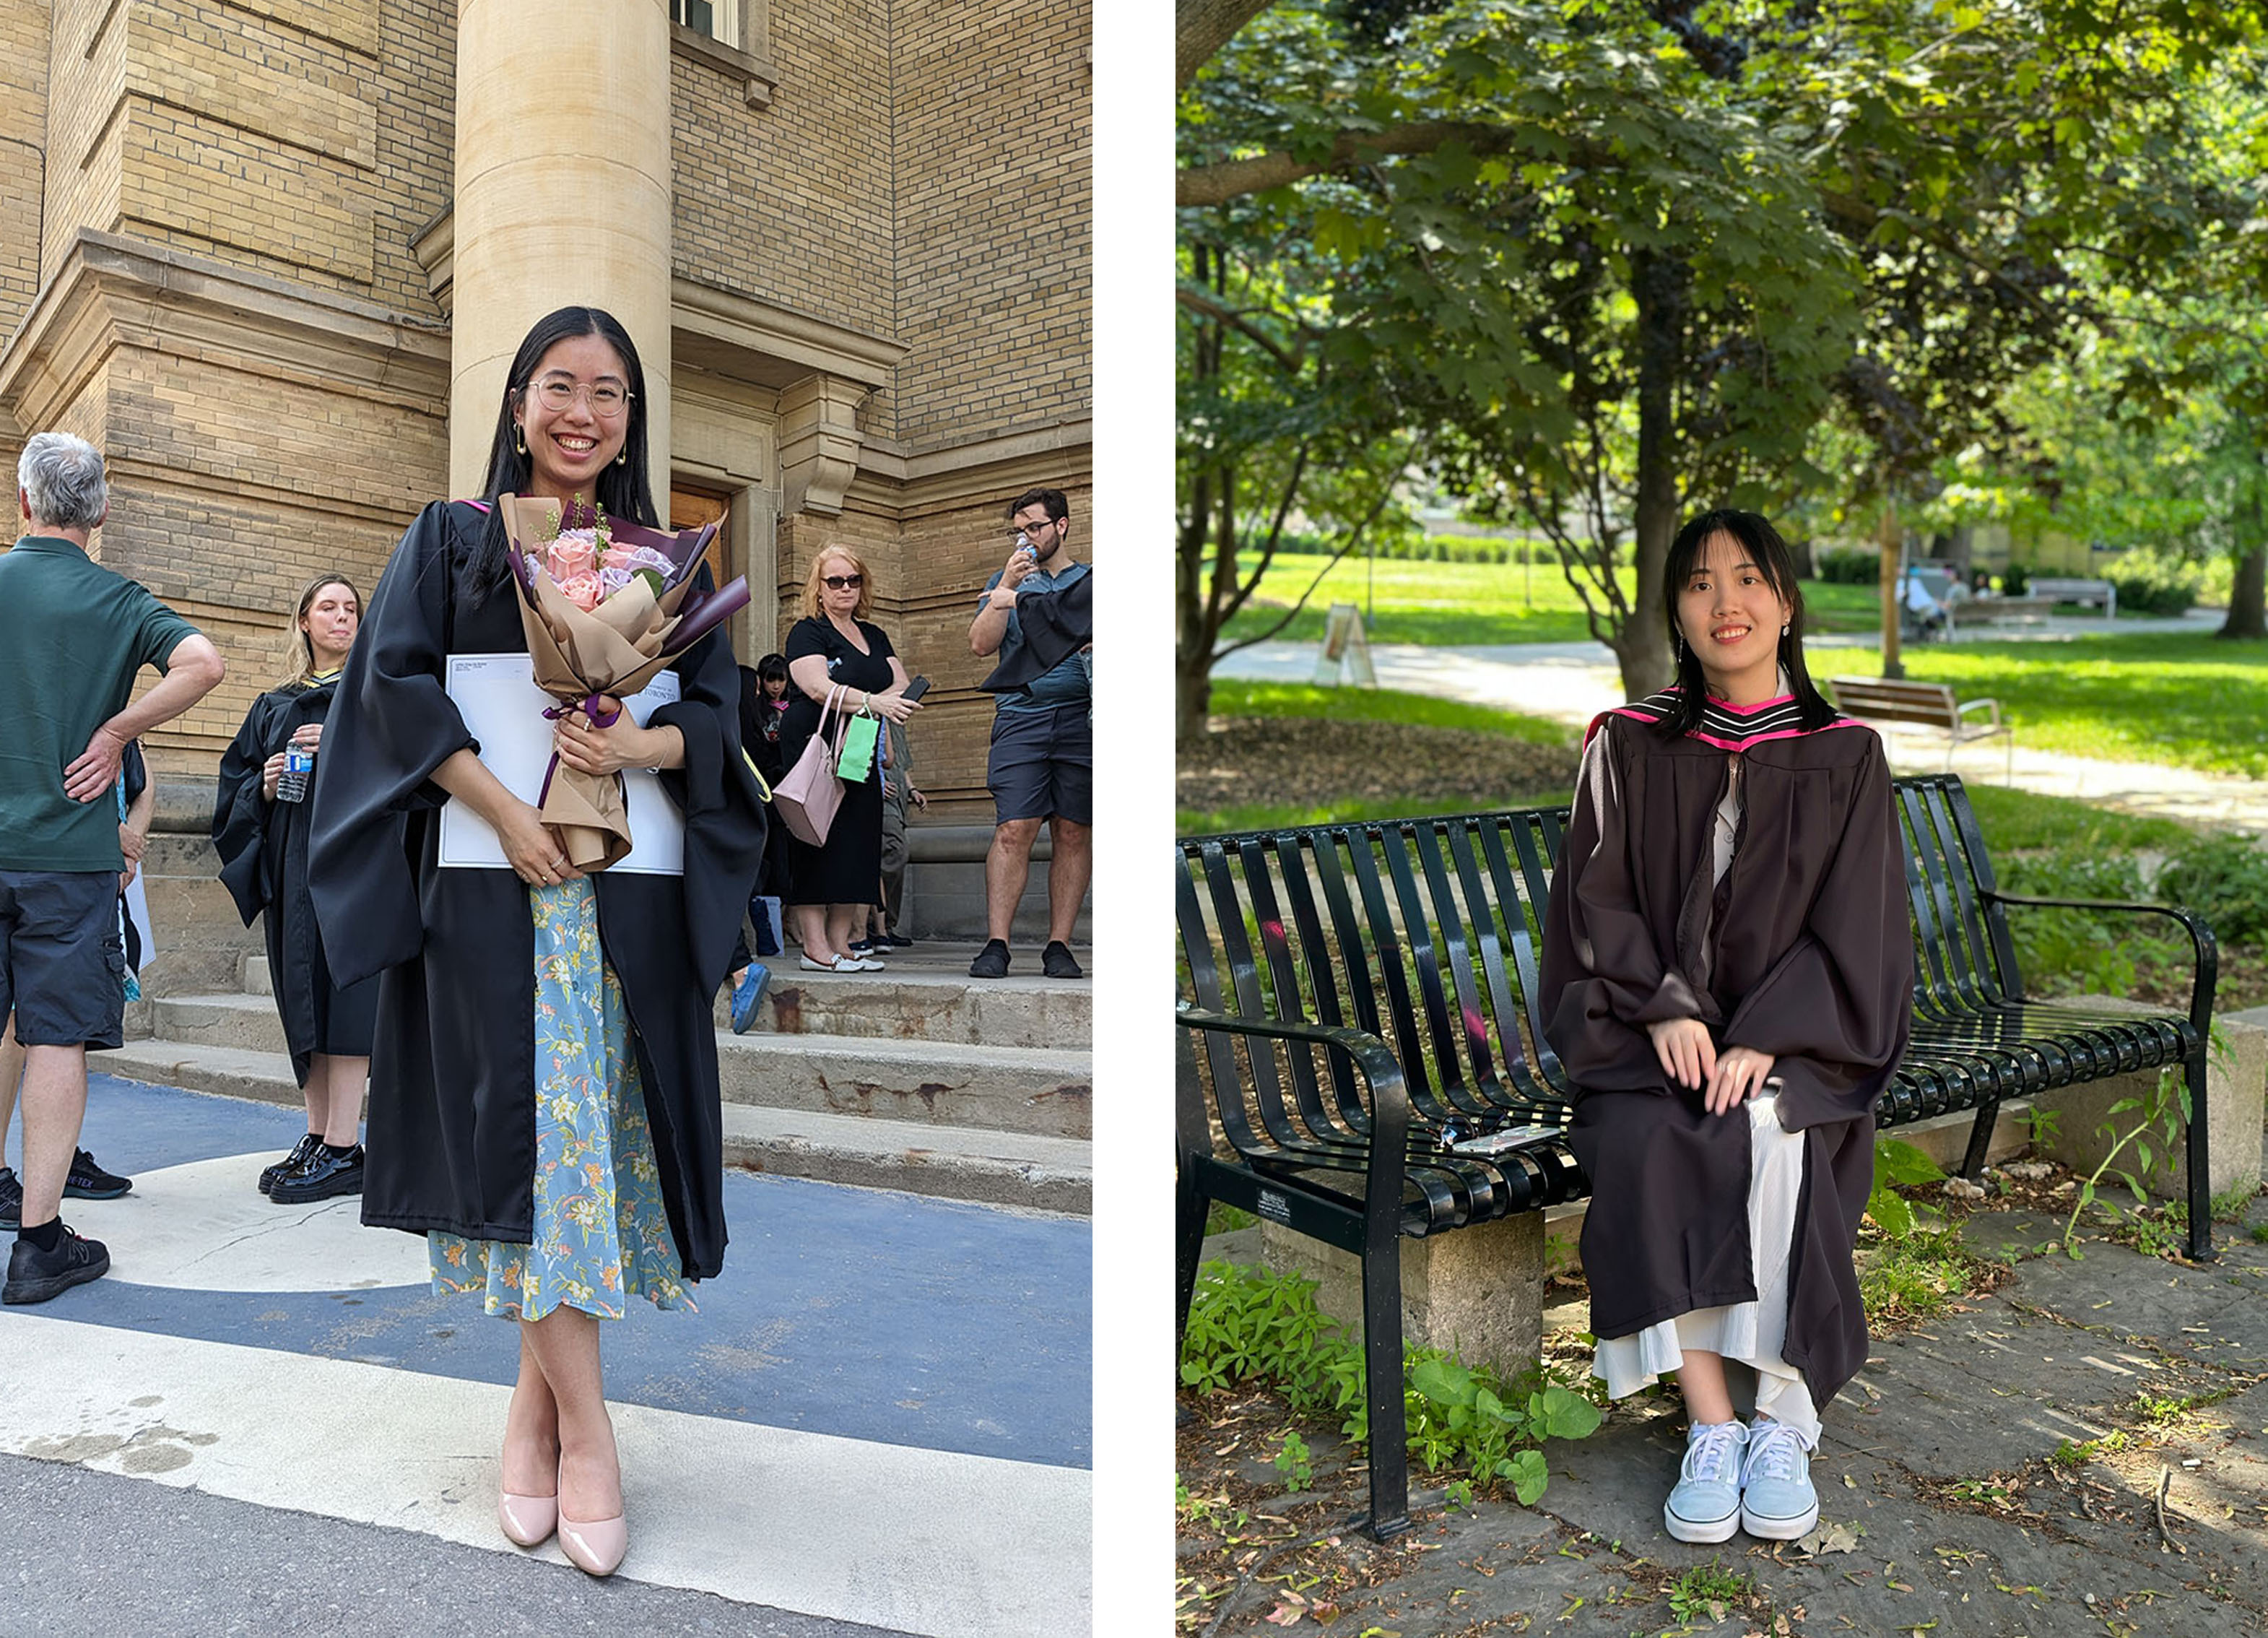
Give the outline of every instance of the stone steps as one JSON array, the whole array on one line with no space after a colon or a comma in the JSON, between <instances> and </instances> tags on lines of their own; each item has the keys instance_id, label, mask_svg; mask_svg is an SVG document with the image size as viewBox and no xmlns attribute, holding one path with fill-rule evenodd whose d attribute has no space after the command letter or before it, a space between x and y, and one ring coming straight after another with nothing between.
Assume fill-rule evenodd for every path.
<instances>
[{"instance_id":1,"label":"stone steps","mask_svg":"<svg viewBox=\"0 0 2268 1638\"><path fill-rule=\"evenodd\" d=\"M754 1033L737 1037L725 1030L718 1035L720 1087L725 1103L1082 1140L1091 1135L1092 1056L1085 1051L848 1036ZM129 1046L175 1051L201 1047L269 1056L284 1062L285 1040L272 999L253 995L160 996L151 1007L151 1038Z\"/></svg>"},{"instance_id":2,"label":"stone steps","mask_svg":"<svg viewBox=\"0 0 2268 1638\"><path fill-rule=\"evenodd\" d=\"M941 947L909 960L902 952L884 974L835 974L803 972L792 955L767 959L773 976L751 1033L862 1037L1034 1048L1083 1047L1093 1038L1093 980L1055 980L1020 972L999 980L972 980L964 970L972 951ZM248 994L269 997L273 992L265 955L245 957L241 988ZM714 1016L720 1028L729 1027L729 990L719 994Z\"/></svg>"},{"instance_id":3,"label":"stone steps","mask_svg":"<svg viewBox=\"0 0 2268 1638\"><path fill-rule=\"evenodd\" d=\"M1085 1140L812 1110L775 1109L727 1101L724 1110L725 1162L750 1169L988 1204L1084 1214L1091 1210L1091 1147ZM91 1057L91 1068L123 1078L299 1108L302 1102L285 1052L152 1037Z\"/></svg>"}]
</instances>

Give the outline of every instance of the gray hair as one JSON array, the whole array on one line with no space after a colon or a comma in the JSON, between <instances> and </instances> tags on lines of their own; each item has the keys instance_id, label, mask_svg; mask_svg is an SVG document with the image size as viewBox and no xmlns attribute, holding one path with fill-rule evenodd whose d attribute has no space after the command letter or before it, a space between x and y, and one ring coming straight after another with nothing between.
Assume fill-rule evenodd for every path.
<instances>
[{"instance_id":1,"label":"gray hair","mask_svg":"<svg viewBox=\"0 0 2268 1638\"><path fill-rule=\"evenodd\" d=\"M35 434L26 443L18 461L18 485L26 494L33 520L57 528L93 530L102 520L108 503L104 458L90 443L72 434L51 432Z\"/></svg>"}]
</instances>

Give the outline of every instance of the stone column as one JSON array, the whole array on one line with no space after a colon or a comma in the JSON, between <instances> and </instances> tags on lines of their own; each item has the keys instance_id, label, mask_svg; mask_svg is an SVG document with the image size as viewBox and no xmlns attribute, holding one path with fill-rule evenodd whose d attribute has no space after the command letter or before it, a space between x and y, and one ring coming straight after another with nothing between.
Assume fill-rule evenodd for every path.
<instances>
[{"instance_id":1,"label":"stone column","mask_svg":"<svg viewBox=\"0 0 2268 1638\"><path fill-rule=\"evenodd\" d=\"M620 319L639 350L645 375L649 457L657 505L666 510L670 472L671 227L670 22L665 0L601 0L565 7L542 0L460 0L458 19L451 426L451 491L459 496L479 493L506 372L517 344L534 320L563 305L599 306Z\"/></svg>"}]
</instances>

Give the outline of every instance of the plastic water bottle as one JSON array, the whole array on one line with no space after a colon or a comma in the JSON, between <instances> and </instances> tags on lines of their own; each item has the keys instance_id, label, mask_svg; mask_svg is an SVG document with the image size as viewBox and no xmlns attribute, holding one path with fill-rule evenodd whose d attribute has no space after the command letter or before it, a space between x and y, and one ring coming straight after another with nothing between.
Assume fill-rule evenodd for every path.
<instances>
[{"instance_id":1,"label":"plastic water bottle","mask_svg":"<svg viewBox=\"0 0 2268 1638\"><path fill-rule=\"evenodd\" d=\"M305 801L314 765L315 750L295 742L286 746L284 767L278 781L276 795L277 801L297 803Z\"/></svg>"}]
</instances>

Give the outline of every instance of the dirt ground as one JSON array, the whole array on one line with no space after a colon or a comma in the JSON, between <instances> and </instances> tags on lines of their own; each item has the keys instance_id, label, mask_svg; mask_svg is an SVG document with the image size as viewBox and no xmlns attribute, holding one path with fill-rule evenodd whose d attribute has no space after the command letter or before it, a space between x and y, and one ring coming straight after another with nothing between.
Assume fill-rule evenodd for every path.
<instances>
[{"instance_id":1,"label":"dirt ground","mask_svg":"<svg viewBox=\"0 0 2268 1638\"><path fill-rule=\"evenodd\" d=\"M1215 719L1216 733L1179 747L1177 800L1181 809L1201 812L1256 802L1313 805L1436 800L1445 813L1517 806L1572 788L1579 759L1573 748L1539 745L1480 731L1303 718L1266 719Z\"/></svg>"}]
</instances>

